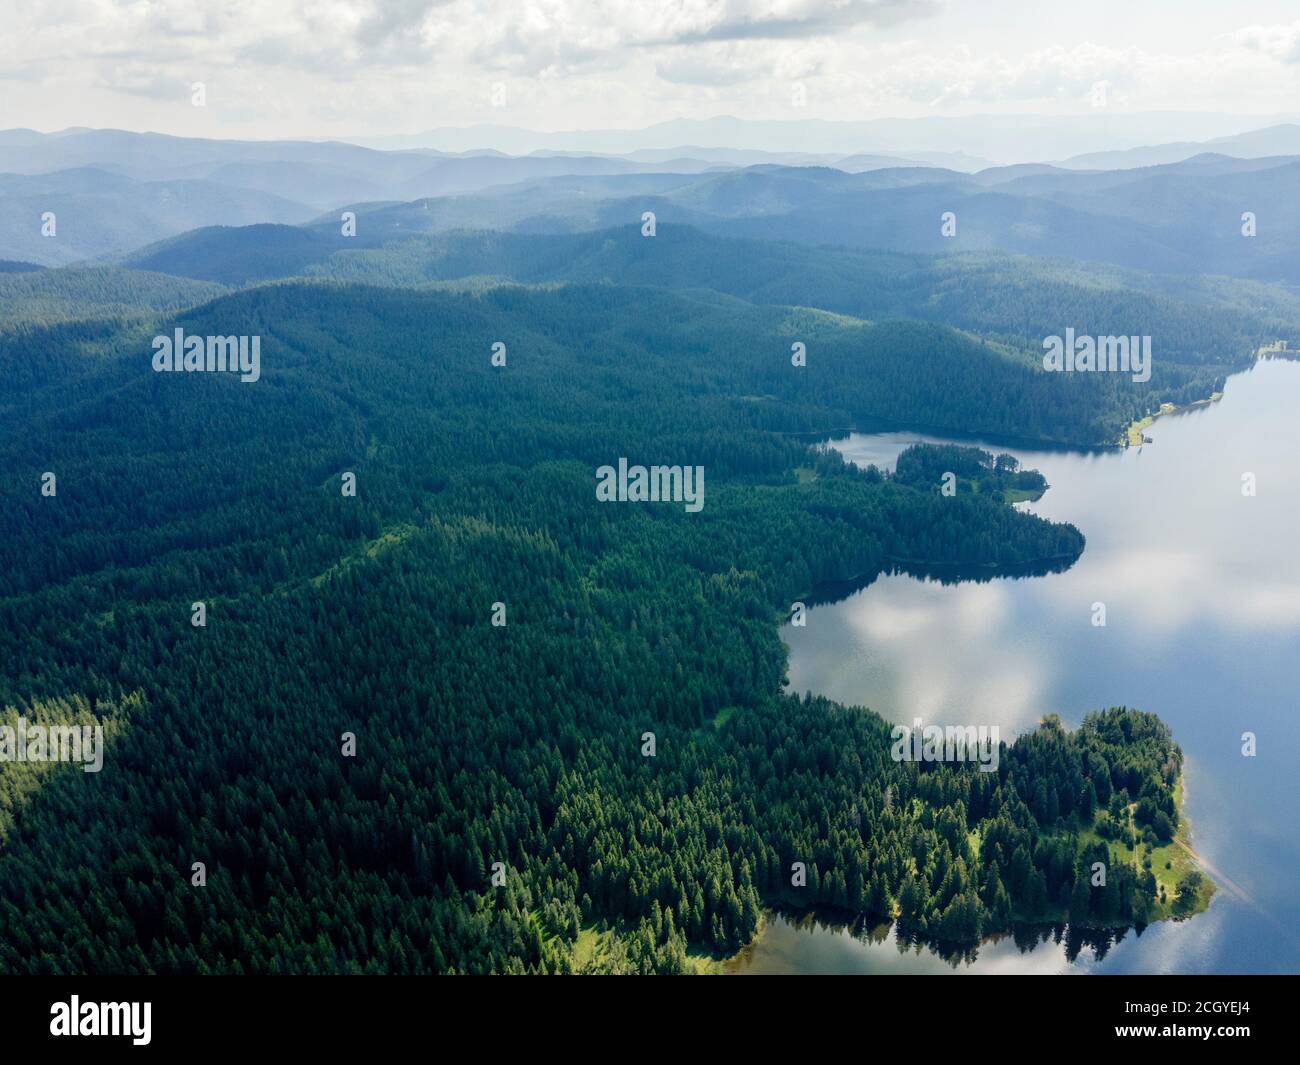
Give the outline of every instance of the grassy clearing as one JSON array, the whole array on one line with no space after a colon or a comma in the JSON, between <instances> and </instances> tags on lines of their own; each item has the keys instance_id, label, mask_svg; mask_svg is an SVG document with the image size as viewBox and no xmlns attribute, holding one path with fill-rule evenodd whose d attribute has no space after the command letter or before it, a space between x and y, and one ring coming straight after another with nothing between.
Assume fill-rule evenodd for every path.
<instances>
[{"instance_id":1,"label":"grassy clearing","mask_svg":"<svg viewBox=\"0 0 1300 1065\"><path fill-rule=\"evenodd\" d=\"M690 948L687 952L687 963L690 970L694 975L722 975L725 971L725 959L716 957L698 948Z\"/></svg>"},{"instance_id":2,"label":"grassy clearing","mask_svg":"<svg viewBox=\"0 0 1300 1065\"><path fill-rule=\"evenodd\" d=\"M1046 490L1037 490L1010 488L1003 489L1004 500L1009 504L1013 504L1028 501L1032 502L1041 499Z\"/></svg>"},{"instance_id":3,"label":"grassy clearing","mask_svg":"<svg viewBox=\"0 0 1300 1065\"><path fill-rule=\"evenodd\" d=\"M1006 503L1011 504L1027 501L1036 501L1042 497L1050 486L1046 486L1042 489L1004 488L1000 490L1002 498ZM983 490L981 482L967 479L959 479L957 483L957 492L980 494Z\"/></svg>"},{"instance_id":4,"label":"grassy clearing","mask_svg":"<svg viewBox=\"0 0 1300 1065\"><path fill-rule=\"evenodd\" d=\"M601 962L609 958L615 934L612 930L598 928L593 926L581 929L571 951L571 959L574 972L597 971Z\"/></svg>"},{"instance_id":5,"label":"grassy clearing","mask_svg":"<svg viewBox=\"0 0 1300 1065\"><path fill-rule=\"evenodd\" d=\"M1102 840L1094 826L1079 834L1080 848L1102 841L1107 844L1113 864L1127 864L1140 874L1149 855L1152 872L1158 884L1157 898L1152 905L1151 920L1183 919L1205 911L1217 888L1212 879L1198 864L1190 852L1190 827L1183 808L1183 781L1181 775L1174 786L1174 797L1179 816L1179 828L1173 841L1150 848L1138 837L1135 846L1130 846L1126 840ZM1200 871L1202 878L1194 907L1180 912L1175 910L1178 882L1186 873ZM1129 808L1130 819L1137 807L1134 803ZM1165 902L1159 902L1160 889L1163 889Z\"/></svg>"},{"instance_id":6,"label":"grassy clearing","mask_svg":"<svg viewBox=\"0 0 1300 1065\"><path fill-rule=\"evenodd\" d=\"M1223 392L1214 392L1206 399L1198 400L1181 407L1171 403L1162 404L1159 411L1134 422L1126 429L1119 442L1121 447L1139 446L1147 442L1145 432L1159 417L1212 404L1220 400L1223 396Z\"/></svg>"},{"instance_id":7,"label":"grassy clearing","mask_svg":"<svg viewBox=\"0 0 1300 1065\"><path fill-rule=\"evenodd\" d=\"M590 974L618 972L626 965L626 949L617 930L603 923L583 927L570 950L571 970L576 974ZM686 954L687 973L695 975L721 975L724 971L725 959L696 946L690 946ZM555 943L555 937L549 937L548 942Z\"/></svg>"},{"instance_id":8,"label":"grassy clearing","mask_svg":"<svg viewBox=\"0 0 1300 1065\"><path fill-rule=\"evenodd\" d=\"M1130 424L1120 441L1121 446L1129 447L1142 445L1146 441L1145 432L1155 421L1155 415L1149 415Z\"/></svg>"},{"instance_id":9,"label":"grassy clearing","mask_svg":"<svg viewBox=\"0 0 1300 1065\"><path fill-rule=\"evenodd\" d=\"M734 715L737 712L738 708L734 706L728 706L719 710L712 720L712 725L715 730L721 729Z\"/></svg>"}]
</instances>

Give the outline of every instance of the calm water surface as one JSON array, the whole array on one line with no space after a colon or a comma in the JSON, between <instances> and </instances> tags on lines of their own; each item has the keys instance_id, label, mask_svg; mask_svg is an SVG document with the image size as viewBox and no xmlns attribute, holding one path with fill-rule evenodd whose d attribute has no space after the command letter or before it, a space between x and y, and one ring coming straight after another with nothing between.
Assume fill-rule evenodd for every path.
<instances>
[{"instance_id":1,"label":"calm water surface","mask_svg":"<svg viewBox=\"0 0 1300 1065\"><path fill-rule=\"evenodd\" d=\"M1023 934L980 945L974 958L944 959L927 949L897 942L893 929L850 927L797 916L774 918L760 939L731 965L735 972L1300 972L1300 515L1300 363L1277 361L1230 378L1221 402L1156 421L1143 448L1093 454L1000 447L1045 474L1051 487L1040 501L1022 506L1046 518L1074 522L1088 538L1084 555L1067 573L951 584L901 574L886 576L840 601L810 608L806 628L785 628L792 691L816 691L845 703L869 706L890 720L999 725L1004 740L1032 727L1044 713L1057 712L1073 727L1090 710L1122 704L1157 713L1170 725L1186 756L1186 812L1193 826L1192 846L1214 868L1221 889L1208 912L1186 922L1156 924L1103 947ZM853 462L890 467L903 447L932 437L909 433L854 435L834 444ZM1242 757L1242 732L1257 734L1258 756ZM1092 625L1093 603L1105 603L1106 627ZM1255 474L1257 495L1241 492L1244 473Z\"/></svg>"}]
</instances>

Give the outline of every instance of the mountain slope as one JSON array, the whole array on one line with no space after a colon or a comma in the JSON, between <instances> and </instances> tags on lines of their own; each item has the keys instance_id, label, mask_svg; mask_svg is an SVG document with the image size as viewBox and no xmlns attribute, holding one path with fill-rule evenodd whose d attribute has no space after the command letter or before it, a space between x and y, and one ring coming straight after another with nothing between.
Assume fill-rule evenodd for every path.
<instances>
[{"instance_id":1,"label":"mountain slope","mask_svg":"<svg viewBox=\"0 0 1300 1065\"><path fill-rule=\"evenodd\" d=\"M58 265L125 252L144 243L213 223L240 225L265 221L292 223L307 221L316 211L274 194L231 188L203 180L139 181L92 167L32 176L0 174L0 245L6 258L26 259L44 265ZM43 227L47 213L54 215L53 235L44 235Z\"/></svg>"},{"instance_id":2,"label":"mountain slope","mask_svg":"<svg viewBox=\"0 0 1300 1065\"><path fill-rule=\"evenodd\" d=\"M528 283L603 282L677 289L708 288L759 303L812 306L869 319L905 317L952 325L1040 354L1042 339L1070 328L1099 335L1152 335L1158 352L1157 372L1163 375L1172 363L1241 365L1259 347L1277 339L1300 340L1300 300L1280 290L1245 282L1195 280L989 253L934 256L811 246L778 241L719 237L680 225L664 224L653 239L642 237L638 226L562 235L462 232L376 241L361 221L358 238L344 238L320 225L306 235L283 226L196 232L127 257L131 265L231 283L299 275L399 286L490 276Z\"/></svg>"},{"instance_id":3,"label":"mountain slope","mask_svg":"<svg viewBox=\"0 0 1300 1065\"><path fill-rule=\"evenodd\" d=\"M1062 861L1017 790L967 764L920 768L888 757L888 725L871 713L783 695L778 611L817 581L876 572L898 557L1006 566L1067 567L1083 547L1079 531L1013 510L992 490L954 496L855 469L790 438L788 431L842 418L831 394L939 396L923 378L933 358L950 360L944 374L981 359L978 347L930 327L868 327L743 304L605 287L494 291L479 298L337 285L277 284L226 295L161 327L262 338L262 378L152 372L147 336L133 329L64 362L16 402L11 374L0 375L0 460L16 474L0 485L0 644L23 669L0 677L0 705L133 706L100 774L52 773L25 802L0 852L0 971L91 973L565 971L582 924L606 919L629 933L632 970L683 972L687 943L730 952L751 938L793 855L815 850L823 869L809 898L877 912L905 890L907 852L932 854L936 876L972 901L950 915L942 893L910 914L930 935L963 942L1043 907L1086 854ZM621 456L705 468L703 508L601 502L594 471ZM1087 734L1028 742L1006 761L1015 778L1050 785L1070 815L1074 774L1119 760L1089 759ZM1005 874L966 842L971 825L1038 856L1033 885L1020 876L1005 899L990 887ZM817 344L807 372L790 367L784 343L794 325ZM1136 746L1125 764L1125 787L1171 756L1163 743L1149 760ZM0 361L56 354L58 330ZM827 838L823 822L853 808L861 827ZM59 493L45 498L29 488L53 464ZM494 862L509 871L503 892L487 879ZM504 368L488 359L497 338L510 349ZM659 738L655 761L640 753L647 729ZM194 600L209 607L205 626L190 624ZM192 862L205 866L206 889L192 887ZM341 493L342 473L356 474L357 494ZM489 622L498 601L509 611L504 627ZM971 822L950 821L957 794ZM112 873L86 881L87 863Z\"/></svg>"}]
</instances>

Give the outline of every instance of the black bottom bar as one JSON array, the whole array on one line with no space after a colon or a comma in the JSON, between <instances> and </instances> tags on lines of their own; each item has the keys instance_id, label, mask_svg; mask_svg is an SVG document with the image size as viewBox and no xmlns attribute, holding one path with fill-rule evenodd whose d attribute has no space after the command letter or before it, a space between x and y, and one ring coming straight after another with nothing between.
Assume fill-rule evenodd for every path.
<instances>
[{"instance_id":1,"label":"black bottom bar","mask_svg":"<svg viewBox=\"0 0 1300 1065\"><path fill-rule=\"evenodd\" d=\"M1241 1044L1253 1050L1293 1043L1298 1017L1294 999L1300 985L1295 977L1008 977L967 979L867 977L850 982L797 984L788 979L683 981L458 979L349 977L210 979L93 978L7 978L0 981L5 1049L70 1049L93 1060L101 1052L302 1050L327 1050L333 1060L395 1048L409 1041L450 1052L464 1040L490 1054L515 1044L543 1046L560 1038L572 1051L635 1052L654 1028L666 1054L704 1027L726 1042L804 1045L810 1052L849 1036L867 1054L877 1025L917 1046L933 1039L935 1048L1012 1044L1053 1054L1053 1048L1129 1045L1184 1051L1195 1046L1228 1053Z\"/></svg>"}]
</instances>

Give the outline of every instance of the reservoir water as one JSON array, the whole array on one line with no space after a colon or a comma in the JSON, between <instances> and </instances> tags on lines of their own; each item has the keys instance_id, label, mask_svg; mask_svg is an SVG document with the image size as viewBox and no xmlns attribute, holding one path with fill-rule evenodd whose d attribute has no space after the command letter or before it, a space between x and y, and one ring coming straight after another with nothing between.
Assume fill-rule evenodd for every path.
<instances>
[{"instance_id":1,"label":"reservoir water","mask_svg":"<svg viewBox=\"0 0 1300 1065\"><path fill-rule=\"evenodd\" d=\"M1160 922L1107 943L1077 943L1058 929L1023 930L955 959L898 941L894 928L849 926L808 915L777 916L729 967L732 972L1300 972L1300 531L1300 362L1268 361L1230 378L1220 402L1156 420L1143 448L1091 453L1026 449L964 441L1011 454L1044 473L1051 487L1039 501L1020 505L1047 518L1073 522L1088 538L1082 558L1062 574L955 582L889 574L840 600L811 607L805 628L785 627L792 692L815 691L899 722L997 724L1006 741L1054 711L1073 728L1088 711L1120 704L1155 712L1169 723L1186 756L1185 807L1195 848L1221 888L1207 912L1185 922ZM852 436L833 444L853 462L889 468L903 447L935 437L895 432ZM1242 755L1245 732L1256 735L1256 756ZM1104 604L1106 625L1093 625L1097 604Z\"/></svg>"}]
</instances>

